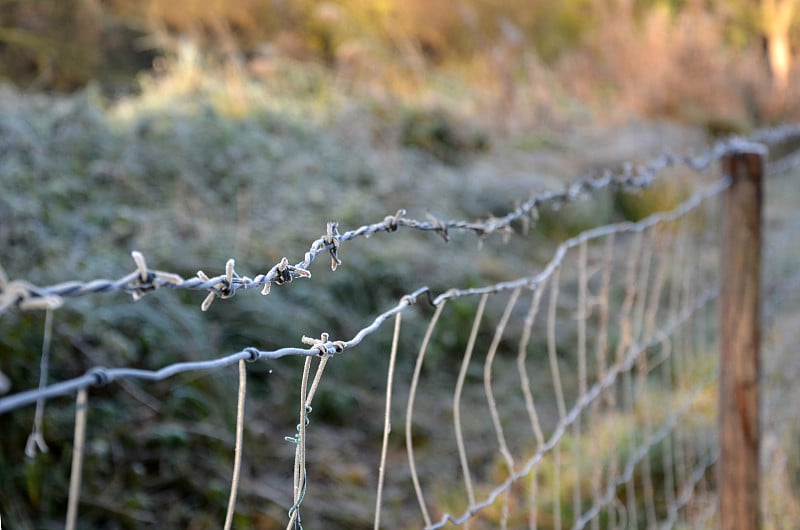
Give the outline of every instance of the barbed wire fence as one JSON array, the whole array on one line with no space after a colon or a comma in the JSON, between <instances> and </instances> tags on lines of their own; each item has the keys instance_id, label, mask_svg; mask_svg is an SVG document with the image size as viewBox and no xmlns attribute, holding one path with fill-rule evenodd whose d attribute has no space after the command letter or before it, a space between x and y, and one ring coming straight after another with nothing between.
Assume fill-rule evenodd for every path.
<instances>
[{"instance_id":1,"label":"barbed wire fence","mask_svg":"<svg viewBox=\"0 0 800 530\"><path fill-rule=\"evenodd\" d=\"M525 232L542 207L561 206L605 189L640 190L651 186L670 167L681 166L697 173L712 171L715 162L743 153L766 154L766 148L800 136L799 127L788 126L758 131L747 138L723 141L699 156L664 155L648 163L582 179L563 190L535 195L504 216L473 221L413 220L402 210L375 223L342 233L333 221L294 266L286 257L265 272L250 277L236 272L234 259L226 261L225 273L212 277L199 270L194 279L150 268L141 252L132 252L136 270L116 280L71 281L44 287L8 277L0 268L0 312L42 310L46 312L39 387L0 398L0 415L35 404L34 425L26 451L47 450L41 427L46 399L76 395L73 453L66 522L68 529L77 527L87 415L92 388L129 380L160 381L184 372L213 371L237 364L239 376L233 467L224 527L232 528L240 479L246 393L246 363L291 356L304 356L296 434L285 439L295 446L287 529L302 527L302 509L318 498L308 477L308 452L325 441L315 440L309 414L327 366L393 320L381 438L374 499L374 528L408 526L408 504L387 497L393 477L415 500L422 526L438 529L450 524L471 528L585 528L626 527L671 528L679 522L699 525L716 517L717 499L713 469L719 457L715 391L719 373L719 236L720 196L732 186L728 174L700 189L674 209L631 222L613 224L587 230L557 246L550 261L537 274L478 287L450 289L438 294L423 286L407 294L348 339L332 339L326 332L300 340L304 346L265 350L252 347L210 360L174 363L155 370L95 367L78 377L49 384L46 380L53 312L71 297L123 291L137 300L162 288L206 291L201 309L254 288L267 295L272 287L311 277L310 266L320 255L329 255L333 271L342 264L341 249L345 242L402 228L435 233L447 241L452 230L470 231L482 239L497 233L507 240L517 225ZM423 405L441 412L424 444L420 444L419 401L442 394L425 390L442 382L425 374L425 359L455 306L469 324L450 400ZM404 332L403 316L421 302L435 307L419 345L411 379L400 382L395 371ZM768 164L767 174L785 173L800 167L800 154L792 153ZM389 445L398 412L402 418L404 459Z\"/></svg>"}]
</instances>

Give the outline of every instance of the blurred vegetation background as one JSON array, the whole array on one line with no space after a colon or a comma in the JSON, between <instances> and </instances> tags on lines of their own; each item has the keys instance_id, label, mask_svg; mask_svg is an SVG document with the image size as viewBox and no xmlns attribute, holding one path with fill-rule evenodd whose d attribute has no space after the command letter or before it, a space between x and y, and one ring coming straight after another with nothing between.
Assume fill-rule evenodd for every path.
<instances>
[{"instance_id":1,"label":"blurred vegetation background","mask_svg":"<svg viewBox=\"0 0 800 530\"><path fill-rule=\"evenodd\" d=\"M119 96L142 89L135 76L143 71L162 76L172 60L190 45L204 58L272 84L282 73L280 62L287 60L316 66L360 95L418 97L431 87L431 72L452 77L496 98L493 118L509 119L516 99L544 93L541 106L552 107L552 81L569 95L642 113L686 119L727 121L739 127L786 117L784 111L798 112L786 101L797 95L797 69L792 66L792 53L800 44L798 5L795 0L503 0L461 0L453 2L342 0L335 2L300 0L175 1L77 0L73 2L2 0L0 20L0 76L17 86L36 90L75 91L91 83L99 84L106 95Z\"/></svg>"},{"instance_id":2,"label":"blurred vegetation background","mask_svg":"<svg viewBox=\"0 0 800 530\"><path fill-rule=\"evenodd\" d=\"M297 262L332 218L347 230L407 207L413 217L471 218L504 213L522 196L625 160L641 161L668 148L699 150L710 137L800 118L800 71L790 58L800 44L798 2L791 0L461 0L450 2L397 1L183 0L0 0L0 261L9 277L44 285L74 279L118 277L134 269L129 250L142 250L151 267L193 276L198 269L217 275L231 256L243 274L263 273L284 255ZM134 304L124 295L99 295L70 300L55 314L49 379L64 380L97 365L157 368L176 361L206 359L253 345L263 350L297 344L303 334L349 338L372 317L424 283L435 292L518 277L549 256L553 243L589 227L670 207L687 194L693 177L678 171L664 186L636 199L610 193L554 213L547 210L523 246L456 234L446 248L438 237L404 232L346 244L336 274L315 263L312 280L274 289L267 299L249 291L200 313L201 293L158 292ZM236 375L234 371L186 376L155 384L126 383L92 391L80 522L86 528L217 528L224 515L232 454ZM380 437L380 425L365 426L360 418L380 418L389 331L331 364L310 421L334 442L309 453L317 484L331 486L304 509L304 521L313 527L371 528L371 513L343 509L373 473L356 464ZM241 490L236 528L283 528L289 504L293 447L282 438L294 432L300 361L286 360L252 367L244 455L246 479ZM0 511L7 529L62 527L70 465L74 406L69 399L47 403L44 434L50 451L23 456L34 412L28 408L0 418ZM0 371L10 382L1 390L14 393L37 385L44 315L13 312L0 316ZM462 352L464 334L454 333L430 352L429 370L454 377L453 351ZM419 320L409 316L405 351L413 351L430 314L423 308ZM470 307L451 316L453 330L470 325ZM404 356L398 377L408 376L413 360ZM610 137L603 128L633 122ZM403 521L401 502L394 520Z\"/></svg>"}]
</instances>

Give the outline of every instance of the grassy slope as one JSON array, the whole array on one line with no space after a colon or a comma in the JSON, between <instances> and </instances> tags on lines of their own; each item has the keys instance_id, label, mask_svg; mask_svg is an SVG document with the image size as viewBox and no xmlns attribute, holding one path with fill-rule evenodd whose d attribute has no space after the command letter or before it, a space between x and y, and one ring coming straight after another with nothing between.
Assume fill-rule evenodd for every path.
<instances>
[{"instance_id":1,"label":"grassy slope","mask_svg":"<svg viewBox=\"0 0 800 530\"><path fill-rule=\"evenodd\" d=\"M68 98L28 96L7 90L0 93L0 176L4 193L0 197L0 261L9 276L39 284L120 276L134 269L128 251L140 249L152 267L192 276L199 268L213 275L222 271L226 258L236 257L238 271L252 276L269 268L284 255L295 263L330 220L339 221L343 230L379 220L403 207L414 217L470 218L504 212L515 200L593 168L703 140L687 130L665 126L627 128L612 145L600 132L571 130L543 144L525 139L502 142L486 155L459 154L462 164L454 167L401 145L405 111L400 105L357 103L310 82L308 91L281 90L264 95L244 113L214 91L154 91L110 106L89 92ZM331 274L324 258L312 266L313 278L275 289L268 298L249 291L199 312L202 293L159 292L133 304L125 294L102 294L69 301L56 313L50 380L75 376L93 365L155 367L182 360L207 359L251 345L266 349L298 344L301 335L350 337L374 315L422 284L439 293L451 287L509 279L530 271L530 248L489 239L479 248L472 234L456 234L447 246L435 235L400 232L347 243L342 250L343 267ZM222 518L230 471L236 374L232 371L181 377L163 383L119 386L93 391L81 522L96 527L134 527L157 520L162 527L215 527ZM357 460L361 445L378 439L377 426L363 426L360 417L378 418L385 368L373 366L388 348L388 331L331 366L314 412L315 427L343 453L320 451L318 483L332 485L331 501L307 506L306 519L344 525L341 506L350 494L338 484L362 486L370 468L337 466L337 462ZM240 501L241 527L279 528L288 502L291 446L283 441L296 423L298 360L289 359L252 367L244 459L248 470ZM34 414L30 408L2 418L1 509L24 528L56 525L63 519L72 432L72 404L62 398L48 404L44 433L52 451L27 461L21 452ZM8 313L0 320L0 369L12 379L14 392L36 386L43 315L36 313ZM567 232L616 216L608 200L578 205ZM565 236L563 223L545 224L532 240L536 262L548 258L553 239ZM443 344L434 368L449 368L445 353L462 339L456 336ZM371 515L354 506L343 517L367 523ZM420 335L426 320L411 320L411 335ZM401 360L401 376L407 376L412 360Z\"/></svg>"}]
</instances>

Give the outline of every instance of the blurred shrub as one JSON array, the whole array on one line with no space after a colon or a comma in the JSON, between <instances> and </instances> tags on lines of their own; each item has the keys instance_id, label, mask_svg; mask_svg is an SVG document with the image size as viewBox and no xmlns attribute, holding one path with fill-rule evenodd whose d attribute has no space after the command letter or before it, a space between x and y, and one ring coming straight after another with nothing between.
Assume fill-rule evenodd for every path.
<instances>
[{"instance_id":1,"label":"blurred shrub","mask_svg":"<svg viewBox=\"0 0 800 530\"><path fill-rule=\"evenodd\" d=\"M401 136L401 145L408 147L413 147L431 155L444 163L456 165L464 161L469 154L486 151L489 147L489 140L487 135L479 131L471 130L469 126L441 110L427 111L418 110L409 112L404 120Z\"/></svg>"},{"instance_id":2,"label":"blurred shrub","mask_svg":"<svg viewBox=\"0 0 800 530\"><path fill-rule=\"evenodd\" d=\"M655 181L651 187L633 192L620 189L615 195L614 202L616 208L625 220L636 222L657 212L670 211L688 198L691 193L691 185L687 179L682 179L679 174L673 174L671 178L660 179Z\"/></svg>"},{"instance_id":3,"label":"blurred shrub","mask_svg":"<svg viewBox=\"0 0 800 530\"><path fill-rule=\"evenodd\" d=\"M698 125L707 125L710 131L747 129L755 123L786 118L786 112L795 113L795 106L787 105L771 93L766 61L757 35L751 33L747 44L733 45L728 36L732 22L716 10L688 6L679 10L658 2L649 9L637 12L632 3L620 0L616 9L599 11L598 21L586 39L581 52L573 55L559 65L562 79L581 98L618 108L621 104L641 115L675 118Z\"/></svg>"},{"instance_id":4,"label":"blurred shrub","mask_svg":"<svg viewBox=\"0 0 800 530\"><path fill-rule=\"evenodd\" d=\"M592 197L569 203L561 207L555 208L547 206L539 210L539 218L535 225L534 230L550 239L559 240L564 240L574 236L583 231L612 222L614 214L614 203L609 193L595 193Z\"/></svg>"},{"instance_id":5,"label":"blurred shrub","mask_svg":"<svg viewBox=\"0 0 800 530\"><path fill-rule=\"evenodd\" d=\"M61 91L75 90L96 79L112 87L120 83L121 78L128 85L132 73L149 67L153 56L153 50L143 50L137 43L145 34L145 29L110 15L100 3L86 1L66 2L42 0L27 2L4 0L0 3L3 15L0 19L0 77L19 85Z\"/></svg>"},{"instance_id":6,"label":"blurred shrub","mask_svg":"<svg viewBox=\"0 0 800 530\"><path fill-rule=\"evenodd\" d=\"M0 261L9 277L46 285L65 280L118 277L133 269L129 250L143 250L150 266L192 277L199 268L216 275L228 257L236 256L238 268L250 276L265 271L283 256L300 257L328 220L327 200L360 203L359 215L369 216L373 209L368 190L359 191L359 185L372 171L362 158L345 155L333 136L285 117L262 112L234 119L217 112L204 96L188 95L195 107L181 103L154 113L141 106L129 117L120 117L90 90L73 97L26 96L7 89L0 93L0 237ZM152 517L165 486L187 498L157 520L170 527L185 527L209 514L191 509L208 504L205 477L223 476L231 445L205 433L230 429L230 411L236 408L227 370L149 385L128 384L92 391L89 439L113 444L106 454L90 457L84 481L84 496L97 501L82 513L82 524L97 528L109 519L145 522ZM301 336L324 330L339 338L367 317L345 322L326 317L336 313L336 299L298 281L288 290L276 289L267 300L252 291L236 298L234 304L214 305L207 314L198 309L203 293L163 292L134 304L126 294L105 294L68 301L56 314L49 377L59 380L75 377L94 365L156 368L176 361L206 359L256 344L264 348L298 344ZM30 425L29 410L1 418L2 455L14 455L0 460L3 513L20 513L20 527L43 527L62 518L74 417L69 400L48 402L46 436L51 452L20 465ZM1 319L0 364L15 393L36 386L42 338L42 314L10 313ZM278 393L282 380L296 376L291 359L261 389L261 400L271 412L268 425L293 425L297 385ZM116 505L127 489L147 499L142 506L117 507L122 513L111 514L102 507ZM280 446L281 434L267 433L262 450L276 454L270 434ZM177 457L176 444L193 446L192 453ZM316 197L325 208L308 209L309 196ZM192 466L189 460L202 455L204 464ZM354 257L345 257L352 268L358 265ZM46 479L49 472L61 478Z\"/></svg>"},{"instance_id":7,"label":"blurred shrub","mask_svg":"<svg viewBox=\"0 0 800 530\"><path fill-rule=\"evenodd\" d=\"M0 75L20 85L69 91L97 78L105 87L125 83L130 90L136 72L152 68L160 75L164 61L177 56L188 41L194 44L201 55L248 71L267 83L281 83L281 59L320 65L341 85L353 85L373 96L393 93L425 99L424 87L435 77L431 73L445 71L491 91L505 120L526 108L527 94L545 82L542 65L558 72L560 90L566 87L573 93L612 109L621 106L649 115L676 117L698 123L726 123L728 128L746 127L753 121L767 121L783 118L800 86L796 79L780 99L764 89L770 85L755 8L747 2L705 3L669 1L529 0L492 1L472 0L432 4L421 0L372 2L361 0L318 2L311 0L264 2L258 0L208 1L113 0L106 2L39 0L33 3L3 0L4 17L0 27Z\"/></svg>"},{"instance_id":8,"label":"blurred shrub","mask_svg":"<svg viewBox=\"0 0 800 530\"><path fill-rule=\"evenodd\" d=\"M283 256L299 259L332 218L343 222L343 230L379 220L405 203L420 204L420 197L435 189L442 193L438 205L459 216L450 174L416 181L393 178L382 153L368 150L372 135L333 134L328 127L372 130L371 114L352 111L343 119L317 110L315 95L289 106L277 88L279 106L262 92L272 106L249 105L247 114L227 113L215 98L222 91L211 83L187 84L165 95L149 94L111 104L92 90L62 97L24 95L9 89L0 91L0 250L0 261L9 277L47 285L71 279L116 278L134 269L129 250L142 250L150 266L192 277L199 268L212 275L222 271L225 260L235 255L239 272L253 276L268 269ZM214 304L206 314L198 310L203 293L164 291L132 303L127 294L103 294L68 300L56 314L49 373L52 381L75 377L94 365L158 368L173 362L213 358L251 345L266 349L300 344L300 337L325 332L344 340L408 292L428 283L437 291L464 283L465 269L452 266L453 255L431 251L445 243L419 233L401 243L399 234L348 244L341 254L344 264L335 274L326 269L325 259L313 265L314 278L275 288L267 299L252 291ZM81 523L92 528L114 523L128 528L154 521L169 527L205 525L219 505L219 483L227 484L231 454L232 412L235 408L235 369L172 378L164 383L122 384L92 390L88 437L90 445L84 477ZM74 418L70 399L48 401L45 436L51 451L22 465L32 409L0 417L1 443L0 480L3 513L18 513L21 526L47 527L62 519ZM255 381L247 405L253 415L249 462L276 462L292 452L282 438L296 423L298 358L279 361L249 368ZM0 367L16 392L37 386L43 315L11 313L0 318ZM349 388L377 388L385 383L385 357L391 337L383 332L366 346L330 365L330 380ZM360 421L353 404L375 417L380 403L354 391L341 392L323 384L321 391L328 399L311 421L347 427ZM403 348L412 352L426 322L408 317ZM473 239L466 245L453 242L447 250L467 256L476 249ZM398 370L407 370L413 359L407 355ZM242 513L255 506L243 499ZM175 505L162 514L165 501ZM121 507L120 498L133 499Z\"/></svg>"}]
</instances>

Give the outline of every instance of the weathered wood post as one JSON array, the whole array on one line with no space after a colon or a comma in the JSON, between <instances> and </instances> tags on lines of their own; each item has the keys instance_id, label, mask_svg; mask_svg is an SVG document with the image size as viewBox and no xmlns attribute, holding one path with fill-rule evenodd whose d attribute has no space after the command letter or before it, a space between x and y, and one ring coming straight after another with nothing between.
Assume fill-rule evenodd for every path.
<instances>
[{"instance_id":1,"label":"weathered wood post","mask_svg":"<svg viewBox=\"0 0 800 530\"><path fill-rule=\"evenodd\" d=\"M759 402L761 215L763 190L763 173L766 148L761 144L743 143L722 158L722 172L731 179L731 186L724 192L721 263L720 329L719 432L721 448L719 464L719 518L721 530L754 530L760 527L759 447L760 443Z\"/></svg>"}]
</instances>

